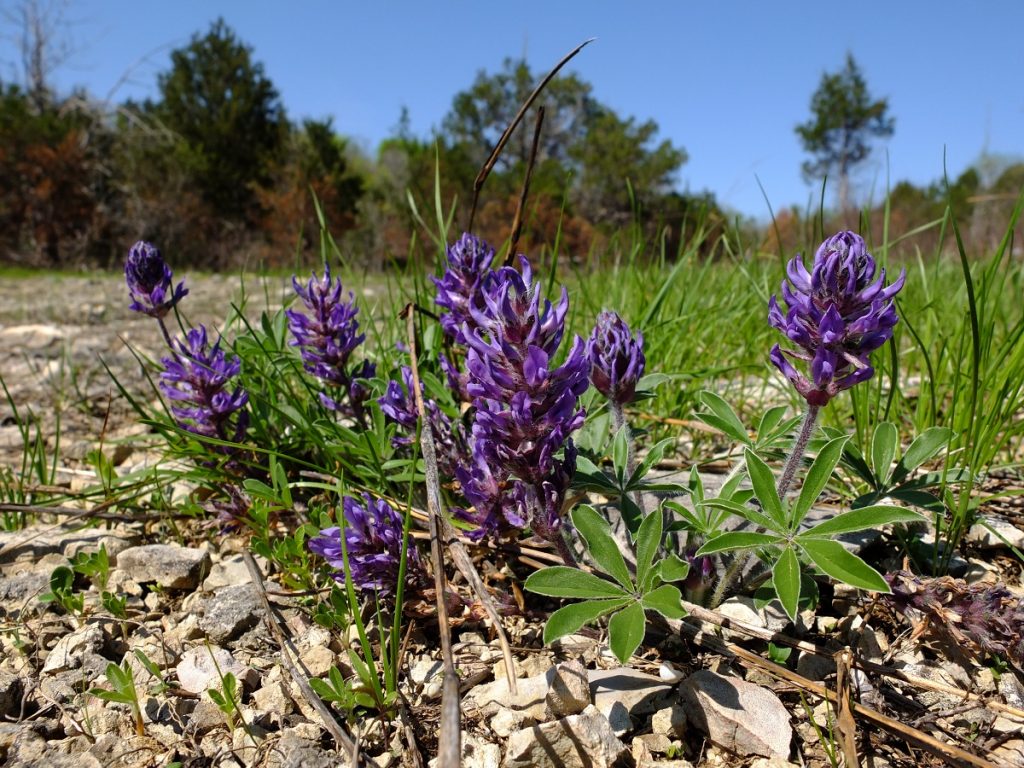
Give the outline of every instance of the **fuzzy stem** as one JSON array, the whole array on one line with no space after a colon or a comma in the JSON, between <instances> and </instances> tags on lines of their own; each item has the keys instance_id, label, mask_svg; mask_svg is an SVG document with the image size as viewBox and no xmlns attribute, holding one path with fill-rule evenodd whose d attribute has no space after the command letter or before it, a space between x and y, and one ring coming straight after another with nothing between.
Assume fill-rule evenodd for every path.
<instances>
[{"instance_id":1,"label":"fuzzy stem","mask_svg":"<svg viewBox=\"0 0 1024 768\"><path fill-rule=\"evenodd\" d=\"M808 404L801 427L794 442L793 448L785 463L777 485L777 494L783 500L793 481L797 468L800 466L810 438L813 433L820 407ZM709 605L713 609L719 605L730 587L752 561L757 557L752 553L746 557L737 556L729 565L715 589Z\"/></svg>"},{"instance_id":2,"label":"fuzzy stem","mask_svg":"<svg viewBox=\"0 0 1024 768\"><path fill-rule=\"evenodd\" d=\"M165 323L163 317L157 316L157 321L163 336L164 340L172 354L176 357L178 356Z\"/></svg>"},{"instance_id":3,"label":"fuzzy stem","mask_svg":"<svg viewBox=\"0 0 1024 768\"><path fill-rule=\"evenodd\" d=\"M816 405L809 404L791 453L785 463L777 485L777 491L780 498L784 500L786 494L793 481L796 471L803 459L810 438L813 433L820 407Z\"/></svg>"},{"instance_id":4,"label":"fuzzy stem","mask_svg":"<svg viewBox=\"0 0 1024 768\"><path fill-rule=\"evenodd\" d=\"M621 404L609 398L609 406L612 416L614 434L624 429L627 448L627 456L626 467L627 473L631 476L636 468L636 454L633 434L626 420L624 410ZM640 491L631 495L633 501L642 514L645 512Z\"/></svg>"}]
</instances>

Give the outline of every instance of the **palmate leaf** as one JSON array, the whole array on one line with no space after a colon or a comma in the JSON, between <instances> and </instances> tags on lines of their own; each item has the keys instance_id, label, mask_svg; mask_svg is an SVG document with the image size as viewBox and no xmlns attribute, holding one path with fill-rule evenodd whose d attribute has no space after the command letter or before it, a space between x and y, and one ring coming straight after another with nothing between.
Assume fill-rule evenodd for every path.
<instances>
[{"instance_id":1,"label":"palmate leaf","mask_svg":"<svg viewBox=\"0 0 1024 768\"><path fill-rule=\"evenodd\" d=\"M609 646L615 656L622 664L626 664L643 640L646 628L646 622L643 606L638 602L634 602L612 616L609 622Z\"/></svg>"},{"instance_id":2,"label":"palmate leaf","mask_svg":"<svg viewBox=\"0 0 1024 768\"><path fill-rule=\"evenodd\" d=\"M674 438L666 438L653 446L648 452L646 456L633 472L628 481L627 486L631 488L641 481L648 473L653 466L662 460L664 454L668 447L676 442Z\"/></svg>"},{"instance_id":3,"label":"palmate leaf","mask_svg":"<svg viewBox=\"0 0 1024 768\"><path fill-rule=\"evenodd\" d=\"M666 557L659 561L655 568L655 576L664 582L670 582L679 581L685 579L688 575L690 567L689 563L683 560L673 553L671 553Z\"/></svg>"},{"instance_id":4,"label":"palmate leaf","mask_svg":"<svg viewBox=\"0 0 1024 768\"><path fill-rule=\"evenodd\" d=\"M768 530L785 530L778 522L768 517L751 505L738 502L733 499L717 498L705 501L704 505L708 507L726 510Z\"/></svg>"},{"instance_id":5,"label":"palmate leaf","mask_svg":"<svg viewBox=\"0 0 1024 768\"><path fill-rule=\"evenodd\" d=\"M644 595L641 601L643 608L657 611L668 619L679 619L687 614L681 603L681 593L677 587L665 584Z\"/></svg>"},{"instance_id":6,"label":"palmate leaf","mask_svg":"<svg viewBox=\"0 0 1024 768\"><path fill-rule=\"evenodd\" d=\"M781 536L754 532L733 531L724 533L707 542L697 551L696 556L703 556L709 554L734 550L755 548L774 544L782 540Z\"/></svg>"},{"instance_id":7,"label":"palmate leaf","mask_svg":"<svg viewBox=\"0 0 1024 768\"><path fill-rule=\"evenodd\" d=\"M918 513L904 508L881 505L877 505L852 510L832 517L799 534L798 539L811 538L831 538L837 535L877 527L888 524L921 522L926 519Z\"/></svg>"},{"instance_id":8,"label":"palmate leaf","mask_svg":"<svg viewBox=\"0 0 1024 768\"><path fill-rule=\"evenodd\" d=\"M793 549L790 545L784 549L781 556L772 569L772 579L775 590L783 607L790 619L795 621L799 603L801 579L799 561Z\"/></svg>"},{"instance_id":9,"label":"palmate leaf","mask_svg":"<svg viewBox=\"0 0 1024 768\"><path fill-rule=\"evenodd\" d=\"M792 525L795 529L806 516L813 504L817 501L828 482L831 478L834 470L842 455L843 449L849 438L847 435L830 440L822 447L808 471L798 498L792 510Z\"/></svg>"},{"instance_id":10,"label":"palmate leaf","mask_svg":"<svg viewBox=\"0 0 1024 768\"><path fill-rule=\"evenodd\" d=\"M747 445L751 443L745 427L732 408L724 399L714 392L702 391L699 396L702 403L710 410L696 413L697 418L737 441Z\"/></svg>"},{"instance_id":11,"label":"palmate leaf","mask_svg":"<svg viewBox=\"0 0 1024 768\"><path fill-rule=\"evenodd\" d=\"M661 542L663 531L663 524L662 513L660 509L655 509L644 517L636 536L635 543L637 554L637 583L640 589L646 591L650 586L651 568Z\"/></svg>"},{"instance_id":12,"label":"palmate leaf","mask_svg":"<svg viewBox=\"0 0 1024 768\"><path fill-rule=\"evenodd\" d=\"M633 598L624 597L615 599L591 600L564 606L552 613L545 625L542 641L546 644L566 635L574 633L586 624L591 623L604 616L627 605Z\"/></svg>"},{"instance_id":13,"label":"palmate leaf","mask_svg":"<svg viewBox=\"0 0 1024 768\"><path fill-rule=\"evenodd\" d=\"M612 577L627 590L632 590L633 586L629 571L617 543L613 537L608 522L590 505L581 505L572 510L571 517L574 526L586 542L588 552L600 569Z\"/></svg>"},{"instance_id":14,"label":"palmate leaf","mask_svg":"<svg viewBox=\"0 0 1024 768\"><path fill-rule=\"evenodd\" d=\"M878 592L887 593L891 591L886 581L878 572L859 557L849 552L838 542L826 539L805 539L798 537L796 542L816 566L828 576L852 586Z\"/></svg>"},{"instance_id":15,"label":"palmate leaf","mask_svg":"<svg viewBox=\"0 0 1024 768\"><path fill-rule=\"evenodd\" d=\"M763 510L776 524L771 527L777 530L786 530L788 525L776 487L776 483L773 473L766 463L755 453L749 449L745 449L745 455L748 472L755 495L760 502Z\"/></svg>"},{"instance_id":16,"label":"palmate leaf","mask_svg":"<svg viewBox=\"0 0 1024 768\"><path fill-rule=\"evenodd\" d=\"M893 478L895 482L899 482L910 473L939 453L953 435L953 431L949 427L929 427L912 441L894 471Z\"/></svg>"},{"instance_id":17,"label":"palmate leaf","mask_svg":"<svg viewBox=\"0 0 1024 768\"><path fill-rule=\"evenodd\" d=\"M890 422L881 422L876 427L872 438L871 451L871 460L873 472L878 483L883 486L888 483L899 440L898 432L896 426Z\"/></svg>"},{"instance_id":18,"label":"palmate leaf","mask_svg":"<svg viewBox=\"0 0 1024 768\"><path fill-rule=\"evenodd\" d=\"M527 590L546 596L568 598L620 598L629 596L622 588L595 575L567 566L553 566L535 572L528 577L524 585Z\"/></svg>"}]
</instances>

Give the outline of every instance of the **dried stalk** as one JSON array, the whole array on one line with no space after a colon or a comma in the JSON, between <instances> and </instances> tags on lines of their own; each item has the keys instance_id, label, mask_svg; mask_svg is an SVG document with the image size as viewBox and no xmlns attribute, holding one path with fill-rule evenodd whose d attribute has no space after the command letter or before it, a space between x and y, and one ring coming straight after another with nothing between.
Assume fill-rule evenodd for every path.
<instances>
[{"instance_id":1,"label":"dried stalk","mask_svg":"<svg viewBox=\"0 0 1024 768\"><path fill-rule=\"evenodd\" d=\"M443 515L437 514L442 539L448 550L456 567L464 577L491 620L501 648L510 690L513 694L517 693L517 687L515 669L511 648L502 624L501 616L489 594L466 548L458 538L458 534ZM402 312L406 314L408 327L408 340L416 389L417 409L422 407L421 396L418 387L418 370L416 366L416 344L410 304ZM436 487L438 510L440 510L439 482ZM421 419L426 423L422 410L420 410ZM429 448L433 457L433 442ZM426 464L426 455L424 451L424 460Z\"/></svg>"},{"instance_id":2,"label":"dried stalk","mask_svg":"<svg viewBox=\"0 0 1024 768\"><path fill-rule=\"evenodd\" d=\"M508 252L505 261L505 266L512 266L520 237L522 226L522 217L528 195L530 182L538 153L540 136L545 113L545 108L541 105L538 109L530 155L513 221Z\"/></svg>"},{"instance_id":3,"label":"dried stalk","mask_svg":"<svg viewBox=\"0 0 1024 768\"><path fill-rule=\"evenodd\" d=\"M461 759L460 697L458 687L459 681L453 659L446 598L446 583L440 521L441 511L440 483L432 427L426 413L420 385L415 337L415 317L411 306L406 306L403 311L406 318L413 392L419 417L421 454L425 465L428 517L435 585L435 596L444 670L442 706L438 750L438 764L440 768L458 768Z\"/></svg>"},{"instance_id":4,"label":"dried stalk","mask_svg":"<svg viewBox=\"0 0 1024 768\"><path fill-rule=\"evenodd\" d=\"M836 694L837 702L836 727L840 747L844 757L846 768L857 768L860 764L856 744L856 723L852 709L852 671L853 655L850 648L846 647L835 654L835 660L837 667Z\"/></svg>"},{"instance_id":5,"label":"dried stalk","mask_svg":"<svg viewBox=\"0 0 1024 768\"><path fill-rule=\"evenodd\" d=\"M698 644L714 652L733 658L767 672L777 678L793 684L818 697L829 701L834 707L837 703L836 694L825 687L741 647L723 640L688 622L665 619L672 631L688 635ZM999 768L995 764L954 745L946 744L926 733L884 715L859 703L851 702L851 709L856 716L954 765L971 766L975 768Z\"/></svg>"},{"instance_id":6,"label":"dried stalk","mask_svg":"<svg viewBox=\"0 0 1024 768\"><path fill-rule=\"evenodd\" d=\"M264 612L264 621L281 649L280 655L284 670L299 688L305 699L320 716L324 725L339 748L347 752L351 757L353 765L369 767L373 764L361 757L356 743L342 728L332 715L331 711L309 685L308 679L297 667L290 654L290 641L285 637L270 603L263 584L263 574L249 551L245 550L242 554L251 579L257 590Z\"/></svg>"},{"instance_id":7,"label":"dried stalk","mask_svg":"<svg viewBox=\"0 0 1024 768\"><path fill-rule=\"evenodd\" d=\"M474 193L466 232L472 230L481 189L513 132L522 120L526 112L547 85L568 61L574 57L587 45L595 39L591 38L582 43L561 59L539 84L523 104L496 144L476 177L473 187Z\"/></svg>"},{"instance_id":8,"label":"dried stalk","mask_svg":"<svg viewBox=\"0 0 1024 768\"><path fill-rule=\"evenodd\" d=\"M862 658L854 657L856 666L866 671L906 683L920 689L943 693L976 702L996 712L1024 721L1024 711L1003 703L989 700L978 694L960 689L943 683L915 676ZM825 658L832 658L832 653L817 645L760 627L754 626L726 617L695 604L683 601L690 618L742 633L755 638L771 642Z\"/></svg>"}]
</instances>

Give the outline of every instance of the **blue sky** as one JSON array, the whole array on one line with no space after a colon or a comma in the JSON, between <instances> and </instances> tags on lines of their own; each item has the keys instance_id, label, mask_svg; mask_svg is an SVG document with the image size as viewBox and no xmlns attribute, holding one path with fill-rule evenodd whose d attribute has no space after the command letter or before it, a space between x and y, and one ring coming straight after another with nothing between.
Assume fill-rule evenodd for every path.
<instances>
[{"instance_id":1,"label":"blue sky","mask_svg":"<svg viewBox=\"0 0 1024 768\"><path fill-rule=\"evenodd\" d=\"M535 71L544 71L581 40L597 38L569 67L593 85L596 97L625 115L656 119L663 136L686 149L690 158L677 179L680 189L711 190L730 209L761 218L768 212L755 178L759 178L773 206L804 205L818 193L799 176L803 154L792 127L808 116L810 96L824 72L840 69L848 49L858 59L873 95L888 98L897 129L861 174L859 195L885 187L887 151L889 179L927 183L942 175L944 150L950 174L955 176L984 153L1024 156L1024 49L1018 36L1024 27L1024 2L1009 0L970 3L933 0L838 2L554 2L377 2L177 0L71 0L66 15L74 56L54 74L59 89L84 84L95 96L116 101L155 94L156 74L169 66L169 52L220 15L250 45L277 87L291 118L334 116L336 128L370 151L396 125L402 105L408 107L414 132L425 136L440 122L456 92L469 86L478 70L497 71L504 57L526 55ZM0 77L11 79L16 54L9 39L0 42Z\"/></svg>"}]
</instances>

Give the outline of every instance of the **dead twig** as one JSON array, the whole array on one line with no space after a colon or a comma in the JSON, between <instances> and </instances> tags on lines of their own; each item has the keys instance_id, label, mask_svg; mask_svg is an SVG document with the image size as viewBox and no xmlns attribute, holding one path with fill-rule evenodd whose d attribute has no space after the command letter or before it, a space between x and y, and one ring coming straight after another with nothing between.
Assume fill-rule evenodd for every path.
<instances>
[{"instance_id":1,"label":"dead twig","mask_svg":"<svg viewBox=\"0 0 1024 768\"><path fill-rule=\"evenodd\" d=\"M838 732L839 744L844 757L846 768L857 768L860 764L856 746L856 738L857 728L851 705L853 700L852 683L851 679L853 655L848 647L836 653L834 658L837 666L837 674L836 689L837 707L836 728Z\"/></svg>"},{"instance_id":2,"label":"dead twig","mask_svg":"<svg viewBox=\"0 0 1024 768\"><path fill-rule=\"evenodd\" d=\"M263 584L263 574L249 551L245 550L242 554L251 579L257 590L264 612L265 623L281 649L281 659L284 670L299 688L306 700L320 716L325 727L339 748L347 752L352 757L353 765L370 767L372 763L360 757L356 743L342 728L329 709L311 687L306 676L298 669L290 654L290 644L285 635L271 606Z\"/></svg>"},{"instance_id":3,"label":"dead twig","mask_svg":"<svg viewBox=\"0 0 1024 768\"><path fill-rule=\"evenodd\" d=\"M404 311L407 324L412 387L420 423L420 444L425 466L428 516L435 586L437 613L444 670L442 708L438 748L438 765L442 768L458 768L461 761L460 694L458 676L453 659L446 598L446 583L441 535L441 508L440 483L432 429L425 407L420 386L415 333L415 318L411 306L407 306Z\"/></svg>"},{"instance_id":4,"label":"dead twig","mask_svg":"<svg viewBox=\"0 0 1024 768\"><path fill-rule=\"evenodd\" d=\"M583 42L561 59L539 84L522 105L495 145L474 181L473 190L473 198L466 231L472 231L476 211L482 187L515 129L522 120L529 108L547 85L568 61L574 57L587 45L596 38L592 38Z\"/></svg>"},{"instance_id":5,"label":"dead twig","mask_svg":"<svg viewBox=\"0 0 1024 768\"><path fill-rule=\"evenodd\" d=\"M514 217L511 231L509 248L505 261L505 266L511 266L513 262L522 229L522 217L528 195L531 178L538 152L542 126L545 114L545 108L541 105L538 109L528 164L526 170L520 195Z\"/></svg>"},{"instance_id":6,"label":"dead twig","mask_svg":"<svg viewBox=\"0 0 1024 768\"><path fill-rule=\"evenodd\" d=\"M689 622L664 619L672 631L688 635L700 646L758 668L779 679L789 682L818 697L829 701L833 706L837 706L837 695L827 688L739 646L725 641ZM926 733L884 715L871 708L852 701L850 705L854 715L887 732L954 765L971 766L975 768L998 768L994 764L957 746L944 743Z\"/></svg>"}]
</instances>

